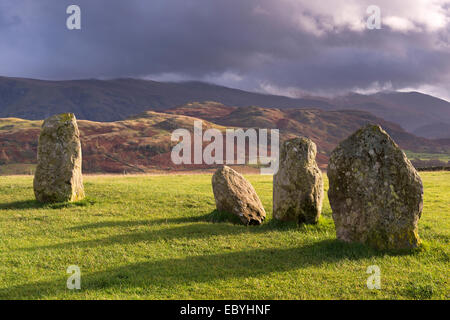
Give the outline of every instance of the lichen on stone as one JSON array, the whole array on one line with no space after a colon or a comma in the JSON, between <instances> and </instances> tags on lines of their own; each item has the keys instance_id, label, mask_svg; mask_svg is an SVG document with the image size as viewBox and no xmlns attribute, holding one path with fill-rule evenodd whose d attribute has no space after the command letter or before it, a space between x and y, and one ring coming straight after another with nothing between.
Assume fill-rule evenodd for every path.
<instances>
[{"instance_id":1,"label":"lichen on stone","mask_svg":"<svg viewBox=\"0 0 450 320\"><path fill-rule=\"evenodd\" d=\"M280 155L280 163L278 172L274 175L273 184L273 212L274 218L284 221L296 221L299 223L309 223L313 224L318 222L321 213L323 197L323 185L322 174L315 160L317 151L316 145L310 139L302 137L289 140L282 145Z\"/></svg>"},{"instance_id":2,"label":"lichen on stone","mask_svg":"<svg viewBox=\"0 0 450 320\"><path fill-rule=\"evenodd\" d=\"M39 139L38 152L38 163L33 183L36 199L41 202L56 202L75 201L83 199L85 195L82 178L82 157L80 137L75 115L71 113L66 113L53 116L44 121Z\"/></svg>"},{"instance_id":3,"label":"lichen on stone","mask_svg":"<svg viewBox=\"0 0 450 320\"><path fill-rule=\"evenodd\" d=\"M249 181L248 181L239 173L227 166L223 166L216 170L216 171L212 178L212 186L217 210L220 212L226 212L237 216L244 225L258 225L262 224L266 217L266 213L260 200L255 190Z\"/></svg>"},{"instance_id":4,"label":"lichen on stone","mask_svg":"<svg viewBox=\"0 0 450 320\"><path fill-rule=\"evenodd\" d=\"M415 248L421 243L418 234L418 221L421 215L423 204L423 187L420 177L404 153L384 130L380 126L369 124L359 130L342 142L332 153L329 161L328 174L330 186L328 193L338 239L350 242L362 242L380 249L396 249Z\"/></svg>"}]
</instances>

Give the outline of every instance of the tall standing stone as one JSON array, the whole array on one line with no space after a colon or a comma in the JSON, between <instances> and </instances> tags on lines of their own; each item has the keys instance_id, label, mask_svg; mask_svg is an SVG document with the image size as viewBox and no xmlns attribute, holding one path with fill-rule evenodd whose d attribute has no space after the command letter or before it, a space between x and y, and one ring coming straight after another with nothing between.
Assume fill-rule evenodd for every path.
<instances>
[{"instance_id":1,"label":"tall standing stone","mask_svg":"<svg viewBox=\"0 0 450 320\"><path fill-rule=\"evenodd\" d=\"M344 141L332 152L329 162L328 173L330 187L328 193L334 221L336 228L337 238L349 242L362 242L379 249L407 249L417 247L420 242L418 234L418 223L423 207L423 190L421 178L403 152L385 131L379 125L367 125L359 130Z\"/></svg>"},{"instance_id":2,"label":"tall standing stone","mask_svg":"<svg viewBox=\"0 0 450 320\"><path fill-rule=\"evenodd\" d=\"M216 204L217 210L223 212L227 212L236 215L244 225L260 225L264 220L266 216L266 213L261 202L252 185L240 174L227 166L223 166L216 171L212 178L212 186Z\"/></svg>"},{"instance_id":3,"label":"tall standing stone","mask_svg":"<svg viewBox=\"0 0 450 320\"><path fill-rule=\"evenodd\" d=\"M283 144L280 153L279 168L273 179L273 212L274 218L285 221L296 221L300 223L317 223L321 213L323 197L324 196L322 174L315 160L317 151L315 143L306 138L296 138L287 141Z\"/></svg>"},{"instance_id":4,"label":"tall standing stone","mask_svg":"<svg viewBox=\"0 0 450 320\"><path fill-rule=\"evenodd\" d=\"M34 179L34 191L37 200L41 202L54 202L75 201L83 199L85 195L83 186L82 175L82 158L80 136L75 116L72 112L53 116L45 120L42 127L39 139L38 154L38 163Z\"/></svg>"}]
</instances>

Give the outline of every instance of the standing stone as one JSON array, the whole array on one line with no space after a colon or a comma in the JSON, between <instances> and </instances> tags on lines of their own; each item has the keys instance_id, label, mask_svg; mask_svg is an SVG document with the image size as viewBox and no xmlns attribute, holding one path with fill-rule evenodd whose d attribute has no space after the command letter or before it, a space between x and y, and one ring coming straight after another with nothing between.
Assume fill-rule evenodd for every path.
<instances>
[{"instance_id":1,"label":"standing stone","mask_svg":"<svg viewBox=\"0 0 450 320\"><path fill-rule=\"evenodd\" d=\"M71 113L66 113L53 116L44 121L39 139L38 154L38 163L34 179L34 191L37 200L41 202L55 202L76 201L84 198L84 192L81 169L82 165L82 159L80 137L75 115Z\"/></svg>"},{"instance_id":2,"label":"standing stone","mask_svg":"<svg viewBox=\"0 0 450 320\"><path fill-rule=\"evenodd\" d=\"M240 218L241 222L246 225L260 225L264 220L266 216L266 213L261 202L252 185L240 174L234 170L226 166L223 166L216 171L212 178L212 186L216 204L217 210L223 212L227 212L235 215Z\"/></svg>"},{"instance_id":3,"label":"standing stone","mask_svg":"<svg viewBox=\"0 0 450 320\"><path fill-rule=\"evenodd\" d=\"M322 174L315 160L317 151L315 143L306 138L296 138L287 141L282 145L278 172L274 175L273 184L273 213L275 218L284 221L296 221L300 223L317 223L321 213L323 197L324 196Z\"/></svg>"},{"instance_id":4,"label":"standing stone","mask_svg":"<svg viewBox=\"0 0 450 320\"><path fill-rule=\"evenodd\" d=\"M418 247L420 240L418 234L418 223L423 207L423 188L421 178L403 152L386 132L379 125L367 125L359 130L340 144L332 153L329 161L328 174L330 187L328 193L334 221L336 228L337 238L347 242L358 242L365 243L378 249L406 249Z\"/></svg>"}]
</instances>

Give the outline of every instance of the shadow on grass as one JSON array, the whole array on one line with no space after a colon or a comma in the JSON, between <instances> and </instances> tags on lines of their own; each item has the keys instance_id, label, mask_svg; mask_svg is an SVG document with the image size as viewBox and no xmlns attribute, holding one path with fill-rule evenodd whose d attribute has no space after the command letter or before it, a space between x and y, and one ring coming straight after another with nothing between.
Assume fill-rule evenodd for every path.
<instances>
[{"instance_id":1,"label":"shadow on grass","mask_svg":"<svg viewBox=\"0 0 450 320\"><path fill-rule=\"evenodd\" d=\"M137 232L130 232L107 237L103 238L83 241L73 241L37 247L36 246L18 249L18 251L32 251L46 249L88 248L93 248L118 244L122 245L143 242L154 242L162 240L166 241L183 239L188 240L203 239L217 236L236 235L244 233L260 233L268 230L265 228L251 228L243 226L236 226L229 224L225 224L215 227L205 223L192 224L177 226L171 228L167 228ZM149 219L148 223L155 223Z\"/></svg>"},{"instance_id":2,"label":"shadow on grass","mask_svg":"<svg viewBox=\"0 0 450 320\"><path fill-rule=\"evenodd\" d=\"M335 240L325 240L307 244L301 247L277 249L276 248L260 249L195 256L137 263L111 268L98 272L82 274L82 290L103 290L116 289L123 292L127 289L135 289L146 290L147 294L151 293L153 289L162 292L169 290L173 292L184 286L188 287L198 283L205 283L230 279L243 278L256 278L274 273L290 271L306 267L338 262L344 259L349 260L359 260L379 255L381 254L364 246L355 244L348 244ZM66 287L67 276L62 269L60 278L51 281L31 283L0 289L0 298L4 299L23 298L42 298L48 296L56 296L70 292ZM82 271L84 266L80 265Z\"/></svg>"},{"instance_id":3,"label":"shadow on grass","mask_svg":"<svg viewBox=\"0 0 450 320\"><path fill-rule=\"evenodd\" d=\"M16 210L45 208L46 204L38 202L39 201L33 200L25 200L23 201L18 201L7 203L0 203L0 210Z\"/></svg>"},{"instance_id":4,"label":"shadow on grass","mask_svg":"<svg viewBox=\"0 0 450 320\"><path fill-rule=\"evenodd\" d=\"M146 225L150 226L162 224L172 224L193 223L188 225L177 226L169 228L136 232L130 232L93 240L65 242L46 246L21 248L17 251L31 251L45 249L86 248L92 248L120 244L122 245L143 242L154 242L162 240L166 241L184 239L188 240L203 239L218 236L237 235L245 233L262 233L275 230L283 231L288 230L293 230L298 228L297 223L291 223L281 222L273 219L260 226L246 226L242 225L237 217L234 221L232 215L224 215L215 210L208 214L194 217L186 217L159 219L116 221L106 221L73 227L68 230L84 230L92 228L129 227ZM236 222L236 224L226 223L218 223L212 227L209 223L198 223L201 222Z\"/></svg>"},{"instance_id":5,"label":"shadow on grass","mask_svg":"<svg viewBox=\"0 0 450 320\"><path fill-rule=\"evenodd\" d=\"M298 228L298 224L295 222L286 222L275 219L266 220L263 224L257 226L245 226L252 230L266 231L273 230L283 230L294 229ZM235 215L226 212L222 212L215 210L210 213L204 216L204 221L208 222L217 223L230 223L235 225L239 225L243 226L239 218Z\"/></svg>"},{"instance_id":6,"label":"shadow on grass","mask_svg":"<svg viewBox=\"0 0 450 320\"><path fill-rule=\"evenodd\" d=\"M226 212L222 212L217 210L213 210L212 212L204 216L204 221L208 222L217 223L222 223L226 222L231 223L236 225L238 224L242 224L240 220L237 216Z\"/></svg>"},{"instance_id":7,"label":"shadow on grass","mask_svg":"<svg viewBox=\"0 0 450 320\"><path fill-rule=\"evenodd\" d=\"M120 221L106 221L85 225L70 228L69 230L84 230L90 228L125 227L145 225L151 226L161 224L174 224L174 227L152 230L147 230L136 232L128 232L90 240L65 242L42 246L35 246L16 249L18 251L32 252L38 250L69 249L73 249L94 248L106 246L134 244L144 242L156 242L162 240L167 241L183 239L187 241L199 239L206 239L221 236L248 234L258 234L273 231L283 231L296 230L300 232L308 232L303 224L299 226L294 222L283 222L275 219L271 219L262 225L258 226L245 226L239 223L239 219L235 220L231 217L215 210L208 214L199 216L142 220ZM408 255L425 250L424 245L414 250L398 250L384 251L370 250L381 255L385 254L397 256ZM354 248L360 246L365 249L367 246L360 244L344 244L348 247ZM231 223L218 223L212 227L210 223L199 223L202 222L213 222L233 222ZM67 203L70 205L79 205L79 203ZM178 225L184 223L191 223L187 225ZM239 224L231 224L235 222Z\"/></svg>"},{"instance_id":8,"label":"shadow on grass","mask_svg":"<svg viewBox=\"0 0 450 320\"><path fill-rule=\"evenodd\" d=\"M154 219L136 220L112 221L104 221L88 224L72 227L68 230L76 230L97 229L101 228L124 227L129 227L147 225L173 224L189 223L202 222L208 221L209 214L206 215L185 217L171 218Z\"/></svg>"},{"instance_id":9,"label":"shadow on grass","mask_svg":"<svg viewBox=\"0 0 450 320\"><path fill-rule=\"evenodd\" d=\"M124 227L129 227L147 225L173 224L192 223L205 222L223 224L229 223L251 229L261 229L265 231L272 229L278 229L282 230L289 229L293 229L297 228L297 224L294 222L284 222L274 219L264 222L264 224L260 226L243 226L239 218L228 213L227 213L214 210L206 215L183 217L155 219L134 220L114 221L104 221L82 225L69 228L69 230L82 230L103 228Z\"/></svg>"},{"instance_id":10,"label":"shadow on grass","mask_svg":"<svg viewBox=\"0 0 450 320\"><path fill-rule=\"evenodd\" d=\"M243 225L239 218L235 215L226 212L222 212L217 210L213 210L212 212L204 216L203 215L203 220L207 222L218 223L230 223L236 225ZM294 229L298 227L297 222L285 222L275 219L266 220L263 224L257 226L247 226L248 228L261 229L265 231L272 229L278 229L282 230L289 229Z\"/></svg>"},{"instance_id":11,"label":"shadow on grass","mask_svg":"<svg viewBox=\"0 0 450 320\"><path fill-rule=\"evenodd\" d=\"M43 203L36 200L30 200L18 201L7 203L0 203L0 210L16 210L37 209L43 208L48 209L58 209L76 207L85 207L91 205L93 205L96 201L92 199L87 198L82 200L74 202L47 203Z\"/></svg>"}]
</instances>

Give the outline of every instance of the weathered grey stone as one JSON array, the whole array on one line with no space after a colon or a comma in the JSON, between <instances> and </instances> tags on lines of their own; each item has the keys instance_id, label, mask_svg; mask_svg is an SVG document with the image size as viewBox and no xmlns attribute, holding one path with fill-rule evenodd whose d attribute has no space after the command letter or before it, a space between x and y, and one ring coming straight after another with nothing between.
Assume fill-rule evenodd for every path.
<instances>
[{"instance_id":1,"label":"weathered grey stone","mask_svg":"<svg viewBox=\"0 0 450 320\"><path fill-rule=\"evenodd\" d=\"M273 182L273 212L274 218L284 221L296 221L300 223L317 223L321 213L323 197L324 196L322 174L315 160L317 151L315 143L306 138L297 138L286 141L281 148L278 172L274 175Z\"/></svg>"},{"instance_id":2,"label":"weathered grey stone","mask_svg":"<svg viewBox=\"0 0 450 320\"><path fill-rule=\"evenodd\" d=\"M66 113L53 116L44 121L39 139L38 154L38 163L34 179L34 191L37 200L41 202L59 202L80 200L84 198L84 192L81 169L82 165L82 159L80 137L75 115L71 113Z\"/></svg>"},{"instance_id":3,"label":"weathered grey stone","mask_svg":"<svg viewBox=\"0 0 450 320\"><path fill-rule=\"evenodd\" d=\"M367 125L359 130L344 141L332 152L329 162L328 173L330 187L328 193L334 221L336 228L337 238L349 242L362 242L379 249L406 249L418 247L420 240L418 234L418 221L421 215L423 204L423 190L421 178L403 152L383 129L377 125Z\"/></svg>"},{"instance_id":4,"label":"weathered grey stone","mask_svg":"<svg viewBox=\"0 0 450 320\"><path fill-rule=\"evenodd\" d=\"M212 186L216 204L217 210L223 212L227 212L236 215L244 225L260 225L264 220L266 216L266 213L260 200L253 187L243 176L227 166L223 166L216 171L212 178Z\"/></svg>"}]
</instances>

